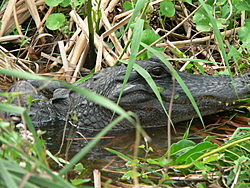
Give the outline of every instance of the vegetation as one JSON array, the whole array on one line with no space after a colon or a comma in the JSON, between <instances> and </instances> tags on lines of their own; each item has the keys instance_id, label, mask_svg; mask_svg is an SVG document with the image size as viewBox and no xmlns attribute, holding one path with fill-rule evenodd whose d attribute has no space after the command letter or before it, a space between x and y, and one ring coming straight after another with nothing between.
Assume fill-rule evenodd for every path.
<instances>
[{"instance_id":1,"label":"vegetation","mask_svg":"<svg viewBox=\"0 0 250 188\"><path fill-rule=\"evenodd\" d=\"M0 57L0 88L4 90L1 95L7 97L6 101L1 101L0 107L1 111L20 113L24 122L24 127L17 127L3 118L0 124L0 138L1 142L0 159L1 170L0 175L0 185L4 187L71 187L92 185L90 179L82 176L84 172L84 164L78 163L113 126L125 118L137 127L134 155L131 157L109 148L106 149L127 161L128 169L121 178L137 186L141 184L160 187L193 185L195 187L207 187L213 184L225 187L245 187L249 185L250 137L248 128L237 129L235 133L223 143L214 143L211 136L207 137L201 142L197 144L189 138L189 127L183 138L170 146L171 142L169 139L169 150L164 156L152 157L148 155L155 150L149 146L147 134L141 129L136 115L130 112L126 112L111 101L90 91L71 85L82 77L81 72L90 73L96 72L106 66L114 66L118 61L129 64L123 85L124 89L130 73L133 67L146 79L160 101L165 112L169 109L164 108L159 89L148 75L146 71L134 64L136 59L147 59L156 55L174 72L176 68L196 74L217 74L240 75L250 70L249 63L249 32L250 28L249 19L250 1L209 0L155 1L146 0L130 1L96 1L72 0L18 1L6 0L1 2ZM104 129L85 147L69 161L63 160L57 156L53 156L46 147L45 141L40 137L45 133L39 130L35 130L27 113L28 109L11 105L12 100L22 93L8 93L6 89L17 77L24 79L47 80L59 80L64 85L80 93L97 103L117 112L120 116ZM176 79L190 98L198 114L199 110L191 94L178 74L174 74ZM52 158L62 168L55 173L48 164L48 158ZM72 169L80 173L72 178L67 175ZM142 158L137 156L141 149L147 154ZM140 145L141 136L146 140L144 144ZM109 180L104 186L109 186ZM170 122L168 128L170 134Z\"/></svg>"}]
</instances>

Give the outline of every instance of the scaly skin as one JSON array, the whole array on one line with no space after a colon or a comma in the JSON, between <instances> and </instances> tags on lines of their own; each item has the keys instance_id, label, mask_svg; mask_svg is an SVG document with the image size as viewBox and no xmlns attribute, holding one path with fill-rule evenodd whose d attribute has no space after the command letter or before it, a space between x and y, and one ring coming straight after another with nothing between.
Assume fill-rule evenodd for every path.
<instances>
[{"instance_id":1,"label":"scaly skin","mask_svg":"<svg viewBox=\"0 0 250 188\"><path fill-rule=\"evenodd\" d=\"M83 96L69 89L61 87L58 83L53 83L33 96L33 98L43 98L43 101L37 101L33 103L30 114L34 123L42 124L45 122L56 122L58 119L65 120L69 111L68 121L80 127L98 130L109 124L112 116L112 112L90 101ZM237 102L236 100L250 98L250 74L246 74L238 77L234 77L234 85L229 76L223 75L216 76L206 75L196 75L177 71L191 92L198 106L200 111L203 116L235 108L243 104L242 102ZM167 117L154 93L143 77L133 69L124 91L119 105L126 110L130 110L139 115L142 127L153 127L166 125ZM121 65L105 69L94 75L91 79L86 82L78 83L75 85L89 89L106 97L115 102L118 98L126 71L126 65ZM168 109L173 87L171 71L158 59L154 57L149 60L139 61L135 62L148 71L148 72L154 80L157 86L164 89L160 93L166 109ZM171 118L174 123L194 118L198 116L186 94L177 82L175 84L175 98L173 102L173 109ZM11 91L21 90L24 91L33 90L44 84L44 82L32 81L28 81L21 84ZM132 128L127 121L123 121L114 128L121 129ZM54 90L52 99L45 97L44 92L50 92ZM70 117L74 115L78 117L78 121L75 121Z\"/></svg>"}]
</instances>

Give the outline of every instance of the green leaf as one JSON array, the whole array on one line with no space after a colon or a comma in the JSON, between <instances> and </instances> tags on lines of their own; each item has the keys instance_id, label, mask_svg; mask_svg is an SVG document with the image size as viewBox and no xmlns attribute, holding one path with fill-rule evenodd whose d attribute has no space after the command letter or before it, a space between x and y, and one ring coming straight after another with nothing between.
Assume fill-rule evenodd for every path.
<instances>
[{"instance_id":1,"label":"green leaf","mask_svg":"<svg viewBox=\"0 0 250 188\"><path fill-rule=\"evenodd\" d=\"M150 29L145 29L145 31L144 29L142 33L141 42L142 42L148 45L149 45L160 38L161 37L152 30Z\"/></svg>"},{"instance_id":2,"label":"green leaf","mask_svg":"<svg viewBox=\"0 0 250 188\"><path fill-rule=\"evenodd\" d=\"M230 52L229 50L228 56L229 60L231 58L233 58L234 62L239 62L237 61L243 58L240 56L242 54L238 51L240 50L238 50L233 46L229 46Z\"/></svg>"},{"instance_id":3,"label":"green leaf","mask_svg":"<svg viewBox=\"0 0 250 188\"><path fill-rule=\"evenodd\" d=\"M227 20L223 18L218 18L216 21L218 28L218 29L222 29L226 27L227 25Z\"/></svg>"},{"instance_id":4,"label":"green leaf","mask_svg":"<svg viewBox=\"0 0 250 188\"><path fill-rule=\"evenodd\" d=\"M244 157L246 156L241 156L243 157L240 157L236 160L234 162L235 164L233 170L231 170L229 175L227 179L227 183L228 185L235 179L236 175L237 174L241 171L238 181L239 182L245 180L249 180L249 169L245 170L242 167L245 165L250 165L248 164L243 164L245 163L249 163L249 158Z\"/></svg>"},{"instance_id":5,"label":"green leaf","mask_svg":"<svg viewBox=\"0 0 250 188\"><path fill-rule=\"evenodd\" d=\"M63 167L63 165L60 161L58 157L53 156L51 152L48 150L46 150L46 154L52 159L61 167Z\"/></svg>"},{"instance_id":6,"label":"green leaf","mask_svg":"<svg viewBox=\"0 0 250 188\"><path fill-rule=\"evenodd\" d=\"M202 8L196 12L193 18L193 20L196 24L196 27L198 31L209 31L211 28L209 24L210 23L206 15L207 15L204 9ZM212 7L207 5L210 8L208 9L212 9Z\"/></svg>"},{"instance_id":7,"label":"green leaf","mask_svg":"<svg viewBox=\"0 0 250 188\"><path fill-rule=\"evenodd\" d=\"M211 155L207 157L203 158L203 163L206 164L214 161L218 161L220 159L225 155L223 154L216 153L213 155Z\"/></svg>"},{"instance_id":8,"label":"green leaf","mask_svg":"<svg viewBox=\"0 0 250 188\"><path fill-rule=\"evenodd\" d=\"M8 176L9 177L7 181L7 185L3 187L10 187L10 188L14 187L18 187L13 184L9 178L13 178L15 182L19 185L20 185L23 180L24 177L29 173L32 175L25 182L25 183L24 187L31 188L46 187L61 188L64 187L71 188L75 187L73 186L69 183L59 176L54 174L51 170L44 166L41 166L40 161L37 161L37 166L41 168L40 174L42 170L43 171L47 172L46 175L46 179L41 176L37 175L36 171L34 172L33 173L34 169L30 172L25 170L19 166L19 165L12 162L10 162L6 160L0 159L1 172L0 173L0 179L3 177L3 178L7 178L6 176ZM1 176L1 175L3 172L5 176Z\"/></svg>"},{"instance_id":9,"label":"green leaf","mask_svg":"<svg viewBox=\"0 0 250 188\"><path fill-rule=\"evenodd\" d=\"M224 5L227 0L217 0L216 3L216 5L220 6Z\"/></svg>"},{"instance_id":10,"label":"green leaf","mask_svg":"<svg viewBox=\"0 0 250 188\"><path fill-rule=\"evenodd\" d=\"M244 10L249 11L250 11L250 5L248 1L244 0L236 0L236 2L234 2L234 5L236 8L237 9L240 11L246 11Z\"/></svg>"},{"instance_id":11,"label":"green leaf","mask_svg":"<svg viewBox=\"0 0 250 188\"><path fill-rule=\"evenodd\" d=\"M171 2L173 1L166 0L164 2L163 0L160 4L160 10L161 14L167 17L171 17L175 15L175 7L173 3Z\"/></svg>"},{"instance_id":12,"label":"green leaf","mask_svg":"<svg viewBox=\"0 0 250 188\"><path fill-rule=\"evenodd\" d=\"M197 161L193 161L194 164L199 170L203 170L205 167L203 163Z\"/></svg>"},{"instance_id":13,"label":"green leaf","mask_svg":"<svg viewBox=\"0 0 250 188\"><path fill-rule=\"evenodd\" d=\"M172 144L171 149L171 154L175 154L175 153L191 148L189 147L193 148L196 144L196 143L190 140L188 140L184 139L176 143Z\"/></svg>"},{"instance_id":14,"label":"green leaf","mask_svg":"<svg viewBox=\"0 0 250 188\"><path fill-rule=\"evenodd\" d=\"M187 161L186 159L185 164L187 164L191 163L204 154L204 152L198 152L194 153L188 156Z\"/></svg>"},{"instance_id":15,"label":"green leaf","mask_svg":"<svg viewBox=\"0 0 250 188\"><path fill-rule=\"evenodd\" d=\"M206 182L201 182L203 183L197 183L196 186L198 188L206 188L207 186Z\"/></svg>"},{"instance_id":16,"label":"green leaf","mask_svg":"<svg viewBox=\"0 0 250 188\"><path fill-rule=\"evenodd\" d=\"M167 166L165 165L170 164L170 161L169 161L165 158L164 157L159 160L159 165L162 167Z\"/></svg>"},{"instance_id":17,"label":"green leaf","mask_svg":"<svg viewBox=\"0 0 250 188\"><path fill-rule=\"evenodd\" d=\"M213 136L208 136L203 140L208 142L212 141Z\"/></svg>"},{"instance_id":18,"label":"green leaf","mask_svg":"<svg viewBox=\"0 0 250 188\"><path fill-rule=\"evenodd\" d=\"M134 9L133 8L133 6L131 2L129 1L125 1L123 5L123 8L127 11Z\"/></svg>"},{"instance_id":19,"label":"green leaf","mask_svg":"<svg viewBox=\"0 0 250 188\"><path fill-rule=\"evenodd\" d=\"M157 88L160 93L164 91L164 88L162 87L157 87Z\"/></svg>"},{"instance_id":20,"label":"green leaf","mask_svg":"<svg viewBox=\"0 0 250 188\"><path fill-rule=\"evenodd\" d=\"M0 122L0 128L4 129L8 128L11 124L8 122Z\"/></svg>"},{"instance_id":21,"label":"green leaf","mask_svg":"<svg viewBox=\"0 0 250 188\"><path fill-rule=\"evenodd\" d=\"M148 150L149 151L153 152L154 151L152 147L149 147Z\"/></svg>"},{"instance_id":22,"label":"green leaf","mask_svg":"<svg viewBox=\"0 0 250 188\"><path fill-rule=\"evenodd\" d=\"M222 7L222 11L220 12L222 12L221 17L223 18L227 18L228 16L231 12L230 10L230 6L227 4Z\"/></svg>"},{"instance_id":23,"label":"green leaf","mask_svg":"<svg viewBox=\"0 0 250 188\"><path fill-rule=\"evenodd\" d=\"M134 178L134 174L133 171L129 171L127 172L123 175L121 179L133 179ZM136 176L138 177L142 175L138 172L136 172Z\"/></svg>"},{"instance_id":24,"label":"green leaf","mask_svg":"<svg viewBox=\"0 0 250 188\"><path fill-rule=\"evenodd\" d=\"M138 148L142 148L142 149L146 147L145 145L141 145L139 146L138 147Z\"/></svg>"},{"instance_id":25,"label":"green leaf","mask_svg":"<svg viewBox=\"0 0 250 188\"><path fill-rule=\"evenodd\" d=\"M249 46L250 44L250 22L247 22L238 32L240 40L247 46ZM249 48L250 50L250 47Z\"/></svg>"},{"instance_id":26,"label":"green leaf","mask_svg":"<svg viewBox=\"0 0 250 188\"><path fill-rule=\"evenodd\" d=\"M182 52L178 50L180 49L175 48L173 49L174 51L179 57L184 58L184 55L186 55Z\"/></svg>"},{"instance_id":27,"label":"green leaf","mask_svg":"<svg viewBox=\"0 0 250 188\"><path fill-rule=\"evenodd\" d=\"M141 42L148 45L152 44L154 42L160 38L161 37L152 30L150 29L146 29L142 31L142 33ZM138 57L140 59L148 59L153 56L156 55L149 51L147 51L145 52ZM164 48L151 47L157 50L158 51L164 51ZM140 45L139 51L143 49L143 46ZM161 42L160 40L159 44Z\"/></svg>"},{"instance_id":28,"label":"green leaf","mask_svg":"<svg viewBox=\"0 0 250 188\"><path fill-rule=\"evenodd\" d=\"M70 0L63 0L60 4L60 6L65 7L69 6L71 2Z\"/></svg>"},{"instance_id":29,"label":"green leaf","mask_svg":"<svg viewBox=\"0 0 250 188\"><path fill-rule=\"evenodd\" d=\"M215 75L230 75L229 70L227 68L226 70L220 71L215 73Z\"/></svg>"},{"instance_id":30,"label":"green leaf","mask_svg":"<svg viewBox=\"0 0 250 188\"><path fill-rule=\"evenodd\" d=\"M217 145L214 144L210 142L204 142L197 144L197 145L184 154L180 156L180 157L176 159L176 162L180 163L186 161L189 156L193 154L198 152L202 152L209 149L217 148Z\"/></svg>"},{"instance_id":31,"label":"green leaf","mask_svg":"<svg viewBox=\"0 0 250 188\"><path fill-rule=\"evenodd\" d=\"M86 1L87 0L73 0L74 7L78 7L77 6L81 7ZM71 0L71 2L72 2L72 1Z\"/></svg>"},{"instance_id":32,"label":"green leaf","mask_svg":"<svg viewBox=\"0 0 250 188\"><path fill-rule=\"evenodd\" d=\"M110 152L111 152L119 156L128 160L130 162L127 162L127 166L128 165L132 166L137 165L141 168L149 171L154 174L158 176L162 176L157 172L153 171L150 167L147 166L142 164L143 163L139 163L139 161L136 161L125 155L119 152L109 148L104 148L107 150Z\"/></svg>"},{"instance_id":33,"label":"green leaf","mask_svg":"<svg viewBox=\"0 0 250 188\"><path fill-rule=\"evenodd\" d=\"M147 159L147 161L150 165L151 164L159 165L159 161L157 161L153 159L149 158L151 159Z\"/></svg>"},{"instance_id":34,"label":"green leaf","mask_svg":"<svg viewBox=\"0 0 250 188\"><path fill-rule=\"evenodd\" d=\"M149 1L147 0L141 0L137 1L132 15L129 21L129 22L126 27L125 32L127 31L127 30L135 20L138 15L139 15L142 10L144 5L147 5L145 4Z\"/></svg>"},{"instance_id":35,"label":"green leaf","mask_svg":"<svg viewBox=\"0 0 250 188\"><path fill-rule=\"evenodd\" d=\"M65 14L59 13L54 13L56 14L51 14L46 21L46 27L51 30L55 30L60 28L61 27L65 24L66 19L64 15Z\"/></svg>"},{"instance_id":36,"label":"green leaf","mask_svg":"<svg viewBox=\"0 0 250 188\"><path fill-rule=\"evenodd\" d=\"M202 8L196 12L193 19L196 24L196 26L197 30L202 31L208 31L212 29L213 29L213 27L208 15L205 9L206 8ZM218 29L222 29L226 27L227 25L227 20L223 18L218 18L214 21L216 21L216 26L217 24ZM207 9L211 12L211 15L213 12L213 7L209 5L206 5ZM228 14L223 15L225 16Z\"/></svg>"},{"instance_id":37,"label":"green leaf","mask_svg":"<svg viewBox=\"0 0 250 188\"><path fill-rule=\"evenodd\" d=\"M62 0L45 0L45 2L48 6L53 7L57 6L62 2L64 1Z\"/></svg>"}]
</instances>

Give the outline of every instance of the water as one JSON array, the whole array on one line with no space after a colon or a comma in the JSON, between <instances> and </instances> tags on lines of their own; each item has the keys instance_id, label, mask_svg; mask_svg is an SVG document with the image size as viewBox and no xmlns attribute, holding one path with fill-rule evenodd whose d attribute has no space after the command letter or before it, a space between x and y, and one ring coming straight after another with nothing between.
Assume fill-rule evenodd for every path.
<instances>
[{"instance_id":1,"label":"water","mask_svg":"<svg viewBox=\"0 0 250 188\"><path fill-rule=\"evenodd\" d=\"M133 158L135 146L135 141L136 129L127 129L129 130L111 131L105 137L101 139L99 143L93 147L85 157L80 161L86 169L85 177L90 177L94 169L99 169L103 176L118 180L128 169L125 165L127 161L116 155L106 150L105 148L109 148L119 152L131 158ZM142 159L149 158L158 158L164 155L168 148L166 127L160 127L156 128L150 128L145 130L152 141L146 143L144 139L141 136L140 145L148 144L148 147L153 147L153 152L146 153L143 149L139 149L138 158ZM98 131L77 130L76 135L77 140L74 140L68 152L66 152L65 146L67 145L67 141L64 142L64 146L59 156L65 159L66 158L69 160L83 148L87 145L90 140L95 137ZM45 138L47 141L49 150L53 153L57 153L60 147L62 138L61 137L63 131L63 127L55 129L56 128L47 129L48 131ZM198 143L204 138L212 132L206 132L197 134L203 127L198 118L192 121L192 127L189 133L189 138ZM173 143L183 139L183 136L187 129L189 122L183 122L175 124L176 134L172 129L171 142ZM218 119L215 115L204 117L205 125L209 125L213 124L215 128L213 131L219 134L224 131L224 135L230 134L229 133L217 128L223 125L222 123L214 124ZM57 163L52 168L59 169ZM83 134L87 138L85 139L81 138Z\"/></svg>"},{"instance_id":2,"label":"water","mask_svg":"<svg viewBox=\"0 0 250 188\"><path fill-rule=\"evenodd\" d=\"M129 130L114 131L110 131L105 137L101 139L99 143L92 148L87 155L83 158L81 162L83 163L85 168L96 169L102 169L105 167L106 170L121 170L121 168L125 169L125 161L116 155L106 150L105 148L109 148L115 150L132 158L134 153L136 136L136 129L127 129ZM140 140L140 145L144 145L148 144L148 147L153 147L153 153L152 151L147 154L143 149L139 149L139 153L138 157L144 158L147 157L161 157L166 153L168 144L167 134L166 127L160 127L156 128L151 128L145 129L146 132L151 139L151 142L146 142L142 136ZM73 141L67 154L67 158L70 159L89 143L89 141L95 137L98 131L81 130L76 130L75 134L76 140ZM63 127L55 129L53 128L47 128L47 133L44 138L47 140L47 144L48 148L53 154L57 153L61 145L62 141ZM182 139L185 132L187 128L187 122L183 122L176 125L176 130L177 132L176 135L172 129L171 143L176 142ZM65 158L66 149L67 141L65 141L63 148L59 156ZM199 141L202 140L198 137L195 138ZM70 131L68 129L67 133L68 135ZM85 138L81 137L84 135Z\"/></svg>"}]
</instances>

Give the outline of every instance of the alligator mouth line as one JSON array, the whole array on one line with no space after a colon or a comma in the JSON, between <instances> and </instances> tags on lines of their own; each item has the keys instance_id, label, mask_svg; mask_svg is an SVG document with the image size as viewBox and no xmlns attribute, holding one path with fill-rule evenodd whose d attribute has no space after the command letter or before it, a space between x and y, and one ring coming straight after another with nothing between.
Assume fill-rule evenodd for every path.
<instances>
[{"instance_id":1,"label":"alligator mouth line","mask_svg":"<svg viewBox=\"0 0 250 188\"><path fill-rule=\"evenodd\" d=\"M154 92L150 90L149 92L143 85L127 85L124 90L122 95L122 99L124 99L122 103L124 104L133 105L131 102L140 103L144 103L151 100L158 100ZM233 106L240 103L239 99L231 100L229 101L217 99L216 97L211 96L208 96L200 98L198 97L194 98L196 103L201 103L207 100L208 101L210 101L215 104L216 103L222 105L224 104L226 106ZM178 101L174 100L173 103L174 104L185 105L192 105L192 104L189 99L188 96L184 96L186 97L185 101ZM170 103L171 96L170 95L168 96L167 97L161 94L162 101L166 103ZM238 98L249 98L250 96L246 95ZM132 100L134 95L137 95L136 100ZM116 100L118 97L119 96L115 96ZM128 100L128 102L125 101ZM141 98L140 96L141 94Z\"/></svg>"},{"instance_id":2,"label":"alligator mouth line","mask_svg":"<svg viewBox=\"0 0 250 188\"><path fill-rule=\"evenodd\" d=\"M123 104L134 105L132 104L130 99L127 103L126 100L129 98L127 97L133 98L130 96L141 95L144 97L138 99L134 100L135 104L148 102L149 101L154 100L158 101L158 100L154 93L143 90L135 90L137 91L124 92L122 96L122 99L124 99ZM229 106L233 106L240 103L244 104L244 102L238 101L239 99L229 101L225 101L217 99L214 97L204 97L200 99L199 99L195 101L196 104L201 103L205 101L211 101L212 104L216 104L223 105L223 103L226 107ZM192 105L192 104L186 95L188 101L184 102L174 100L173 103L173 104L182 105ZM162 101L166 103L170 103L170 96L168 97L160 96L162 97ZM247 96L246 98L248 98Z\"/></svg>"},{"instance_id":3,"label":"alligator mouth line","mask_svg":"<svg viewBox=\"0 0 250 188\"><path fill-rule=\"evenodd\" d=\"M214 98L206 98L204 99L202 99L198 101L195 101L196 104L200 103L204 101L206 101L206 99L207 99L211 100L213 103L217 103L221 105L225 104L223 105L228 106L233 106L240 103L241 102L236 100L234 101L224 101L218 100ZM186 105L192 105L192 103L190 102L179 102L173 101L173 104ZM164 100L164 102L170 103L170 101L168 100Z\"/></svg>"}]
</instances>

